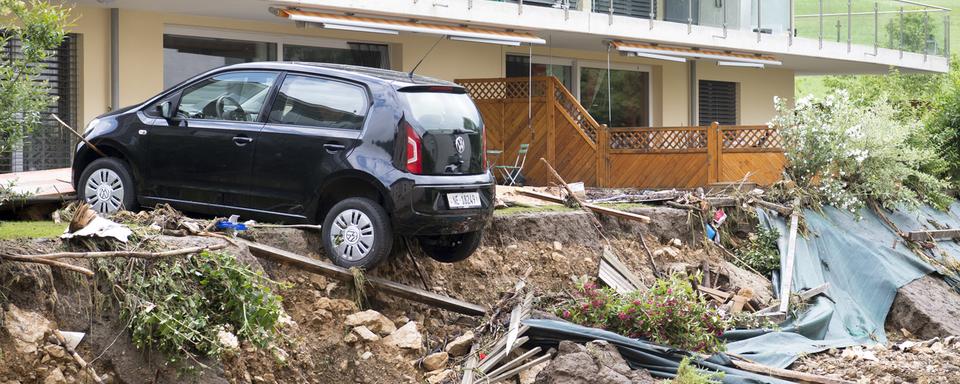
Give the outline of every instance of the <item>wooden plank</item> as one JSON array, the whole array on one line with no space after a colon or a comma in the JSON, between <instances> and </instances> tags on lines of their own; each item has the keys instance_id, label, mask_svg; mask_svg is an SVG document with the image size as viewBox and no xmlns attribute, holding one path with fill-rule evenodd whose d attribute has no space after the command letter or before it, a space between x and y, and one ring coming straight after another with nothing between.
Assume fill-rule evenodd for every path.
<instances>
[{"instance_id":1,"label":"wooden plank","mask_svg":"<svg viewBox=\"0 0 960 384\"><path fill-rule=\"evenodd\" d=\"M600 271L617 285L608 284L620 293L627 293L635 291L644 285L637 276L632 273L629 268L618 259L607 246L604 246L601 255ZM604 267L609 265L609 269Z\"/></svg>"},{"instance_id":2,"label":"wooden plank","mask_svg":"<svg viewBox=\"0 0 960 384\"><path fill-rule=\"evenodd\" d=\"M800 203L798 198L793 203L794 211L791 216L786 258L785 257L783 273L781 277L780 298L779 312L787 313L792 285L797 234L798 230L798 223L800 212L798 208Z\"/></svg>"},{"instance_id":3,"label":"wooden plank","mask_svg":"<svg viewBox=\"0 0 960 384\"><path fill-rule=\"evenodd\" d=\"M508 362L496 369L492 371L488 374L488 377L495 377L519 365L528 358L541 352L542 348L540 347L535 347L516 358Z\"/></svg>"},{"instance_id":4,"label":"wooden plank","mask_svg":"<svg viewBox=\"0 0 960 384\"><path fill-rule=\"evenodd\" d=\"M525 336L517 339L512 349L501 348L497 353L489 355L481 362L478 371L482 373L486 373L492 369L497 364L511 353L515 349L526 343L530 338Z\"/></svg>"},{"instance_id":5,"label":"wooden plank","mask_svg":"<svg viewBox=\"0 0 960 384\"><path fill-rule=\"evenodd\" d=\"M805 302L809 300L817 295L824 293L830 288L830 283L824 283L824 284L800 293L800 299Z\"/></svg>"},{"instance_id":6,"label":"wooden plank","mask_svg":"<svg viewBox=\"0 0 960 384\"><path fill-rule=\"evenodd\" d=\"M903 236L910 241L925 241L934 240L953 239L960 238L960 229L947 229L943 230L932 230L912 231L908 232Z\"/></svg>"},{"instance_id":7,"label":"wooden plank","mask_svg":"<svg viewBox=\"0 0 960 384\"><path fill-rule=\"evenodd\" d=\"M731 296L731 294L722 291L717 289L706 287L702 285L697 285L697 289L704 293L708 294L717 298L722 302L726 302Z\"/></svg>"},{"instance_id":8,"label":"wooden plank","mask_svg":"<svg viewBox=\"0 0 960 384\"><path fill-rule=\"evenodd\" d=\"M731 360L737 368L752 372L764 374L789 379L798 380L806 382L821 384L854 384L854 382L824 376L805 373L785 369L775 368L763 365L735 360Z\"/></svg>"},{"instance_id":9,"label":"wooden plank","mask_svg":"<svg viewBox=\"0 0 960 384\"><path fill-rule=\"evenodd\" d=\"M607 214L618 217L640 221L646 223L652 222L650 218L646 216L618 210L595 205L588 203L583 203L582 206L598 213ZM542 199L548 201L563 204L564 200L561 198L553 195L541 193L524 189L518 189L517 192L528 196Z\"/></svg>"},{"instance_id":10,"label":"wooden plank","mask_svg":"<svg viewBox=\"0 0 960 384\"><path fill-rule=\"evenodd\" d=\"M552 357L549 353L536 359L521 366L515 368L496 377L484 381L484 383L497 383L510 378L515 375L525 370L535 366L548 360Z\"/></svg>"},{"instance_id":11,"label":"wooden plank","mask_svg":"<svg viewBox=\"0 0 960 384\"><path fill-rule=\"evenodd\" d=\"M477 345L475 342L471 347L470 351L469 356L464 365L462 379L460 384L473 384L474 380L475 372L478 362L477 351Z\"/></svg>"},{"instance_id":12,"label":"wooden plank","mask_svg":"<svg viewBox=\"0 0 960 384\"><path fill-rule=\"evenodd\" d=\"M378 277L366 276L366 281L378 291L455 312L475 316L483 315L488 311L487 307L467 302L409 286L398 283ZM303 270L343 281L353 281L354 277L350 270L305 256L254 242L244 241L252 255L295 266Z\"/></svg>"}]
</instances>

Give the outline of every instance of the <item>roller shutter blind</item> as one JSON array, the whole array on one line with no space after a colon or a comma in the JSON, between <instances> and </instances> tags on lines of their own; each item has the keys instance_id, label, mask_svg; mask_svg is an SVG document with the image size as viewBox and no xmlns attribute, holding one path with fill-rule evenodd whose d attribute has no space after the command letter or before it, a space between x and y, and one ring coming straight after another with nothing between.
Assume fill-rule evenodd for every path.
<instances>
[{"instance_id":1,"label":"roller shutter blind","mask_svg":"<svg viewBox=\"0 0 960 384\"><path fill-rule=\"evenodd\" d=\"M612 0L613 13L618 15L650 19L651 11L656 9L656 0ZM592 5L593 11L599 13L608 13L611 4L611 0L594 0Z\"/></svg>"},{"instance_id":2,"label":"roller shutter blind","mask_svg":"<svg viewBox=\"0 0 960 384\"><path fill-rule=\"evenodd\" d=\"M699 126L707 126L715 121L722 125L737 125L737 84L734 82L699 80Z\"/></svg>"},{"instance_id":3,"label":"roller shutter blind","mask_svg":"<svg viewBox=\"0 0 960 384\"><path fill-rule=\"evenodd\" d=\"M77 52L79 34L68 34L61 45L44 63L44 69L37 79L38 83L45 81L49 87L48 92L58 98L42 113L43 120L40 126L24 139L19 149L0 154L0 173L41 170L67 167L71 165L73 150L76 140L70 133L61 127L49 114L55 114L78 131L84 128L78 120L77 102L78 92ZM0 52L0 58L7 58L21 54L21 42L13 38Z\"/></svg>"}]
</instances>

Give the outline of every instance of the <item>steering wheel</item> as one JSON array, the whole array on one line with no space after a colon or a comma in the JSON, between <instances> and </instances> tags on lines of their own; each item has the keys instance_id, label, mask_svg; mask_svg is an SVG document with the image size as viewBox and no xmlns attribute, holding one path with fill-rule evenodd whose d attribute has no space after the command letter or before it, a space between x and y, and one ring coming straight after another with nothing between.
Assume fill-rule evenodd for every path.
<instances>
[{"instance_id":1,"label":"steering wheel","mask_svg":"<svg viewBox=\"0 0 960 384\"><path fill-rule=\"evenodd\" d=\"M228 95L222 95L216 99L215 108L218 119L225 120L229 120L246 121L246 114L240 103ZM235 106L234 110L227 112L225 109L228 104Z\"/></svg>"}]
</instances>

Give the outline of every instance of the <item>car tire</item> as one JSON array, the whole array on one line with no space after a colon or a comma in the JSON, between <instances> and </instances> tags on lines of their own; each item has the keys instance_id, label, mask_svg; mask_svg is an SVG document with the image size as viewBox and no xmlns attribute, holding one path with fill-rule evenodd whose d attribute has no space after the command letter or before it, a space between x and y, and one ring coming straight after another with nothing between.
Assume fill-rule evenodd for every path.
<instances>
[{"instance_id":1,"label":"car tire","mask_svg":"<svg viewBox=\"0 0 960 384\"><path fill-rule=\"evenodd\" d=\"M115 158L100 158L90 163L84 170L77 185L77 199L87 202L93 210L100 214L112 214L122 209L129 210L137 210L136 193L136 187L131 173L127 166L122 160Z\"/></svg>"},{"instance_id":2,"label":"car tire","mask_svg":"<svg viewBox=\"0 0 960 384\"><path fill-rule=\"evenodd\" d=\"M482 231L475 231L462 234L433 236L422 236L418 237L418 241L422 250L430 257L438 262L449 263L458 262L466 259L473 254L479 246L482 239Z\"/></svg>"},{"instance_id":3,"label":"car tire","mask_svg":"<svg viewBox=\"0 0 960 384\"><path fill-rule=\"evenodd\" d=\"M347 268L359 267L365 270L371 270L388 256L392 249L394 236L387 213L379 204L367 198L356 197L345 199L337 203L327 212L322 225L321 236L322 245L327 255L335 265Z\"/></svg>"}]
</instances>

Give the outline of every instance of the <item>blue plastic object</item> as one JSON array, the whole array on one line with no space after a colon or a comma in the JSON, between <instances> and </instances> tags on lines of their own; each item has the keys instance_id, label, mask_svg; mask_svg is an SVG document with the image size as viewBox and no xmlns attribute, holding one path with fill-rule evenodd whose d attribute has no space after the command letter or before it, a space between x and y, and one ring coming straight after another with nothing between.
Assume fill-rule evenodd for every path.
<instances>
[{"instance_id":1,"label":"blue plastic object","mask_svg":"<svg viewBox=\"0 0 960 384\"><path fill-rule=\"evenodd\" d=\"M227 220L221 220L216 223L216 229L223 231L224 230L244 231L248 229L244 223L234 223Z\"/></svg>"}]
</instances>

